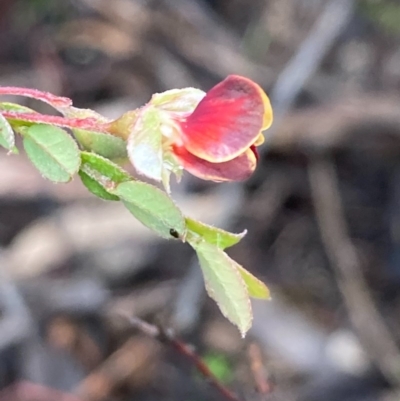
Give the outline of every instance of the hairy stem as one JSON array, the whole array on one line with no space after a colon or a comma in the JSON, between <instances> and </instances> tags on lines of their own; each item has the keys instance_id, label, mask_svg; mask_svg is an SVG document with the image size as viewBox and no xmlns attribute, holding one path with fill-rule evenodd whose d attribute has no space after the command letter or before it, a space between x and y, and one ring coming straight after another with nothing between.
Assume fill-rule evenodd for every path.
<instances>
[{"instance_id":1,"label":"hairy stem","mask_svg":"<svg viewBox=\"0 0 400 401\"><path fill-rule=\"evenodd\" d=\"M0 95L14 95L27 97L42 101L52 106L57 109L57 108L61 108L68 107L72 105L72 100L68 98L54 95L48 92L44 92L34 89L29 88L13 87L0 87Z\"/></svg>"},{"instance_id":2,"label":"hairy stem","mask_svg":"<svg viewBox=\"0 0 400 401\"><path fill-rule=\"evenodd\" d=\"M99 123L97 119L93 118L85 118L81 119L75 118L68 118L57 116L38 114L40 113L23 113L8 111L2 111L1 113L6 119L22 121L32 123L40 123L54 125L61 127L73 129L83 129L95 131L100 132L107 132L107 125L103 123Z\"/></svg>"}]
</instances>

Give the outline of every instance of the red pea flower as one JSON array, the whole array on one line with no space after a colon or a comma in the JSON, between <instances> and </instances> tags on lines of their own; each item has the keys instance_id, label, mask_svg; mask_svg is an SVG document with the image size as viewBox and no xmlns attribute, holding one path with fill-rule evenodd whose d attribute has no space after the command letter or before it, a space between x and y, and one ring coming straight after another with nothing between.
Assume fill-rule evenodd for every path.
<instances>
[{"instance_id":1,"label":"red pea flower","mask_svg":"<svg viewBox=\"0 0 400 401\"><path fill-rule=\"evenodd\" d=\"M270 127L272 123L273 115L269 99L263 90L255 83L247 78L235 75L231 75L215 86L204 96L190 114L176 117L175 121L178 127L175 133L171 148L172 153L182 167L192 174L203 179L217 181L238 181L246 179L254 172L257 162L257 154L256 147L264 142L262 131Z\"/></svg>"}]
</instances>

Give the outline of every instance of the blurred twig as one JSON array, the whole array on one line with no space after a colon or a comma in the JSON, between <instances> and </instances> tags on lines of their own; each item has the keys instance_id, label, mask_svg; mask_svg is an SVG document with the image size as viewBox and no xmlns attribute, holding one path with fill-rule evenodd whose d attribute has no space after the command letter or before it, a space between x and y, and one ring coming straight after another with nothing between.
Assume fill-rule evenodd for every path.
<instances>
[{"instance_id":1,"label":"blurred twig","mask_svg":"<svg viewBox=\"0 0 400 401\"><path fill-rule=\"evenodd\" d=\"M5 389L0 392L0 399L3 401L20 401L27 400L50 401L83 401L82 399L74 395L35 383L27 381L20 381Z\"/></svg>"},{"instance_id":2,"label":"blurred twig","mask_svg":"<svg viewBox=\"0 0 400 401\"><path fill-rule=\"evenodd\" d=\"M260 347L257 343L254 342L249 345L248 351L248 355L250 366L258 393L265 396L271 393L273 389L273 387L271 383L268 379L267 373L262 359L262 351Z\"/></svg>"},{"instance_id":3,"label":"blurred twig","mask_svg":"<svg viewBox=\"0 0 400 401\"><path fill-rule=\"evenodd\" d=\"M288 153L300 151L310 155L328 153L335 149L341 149L349 146L353 149L359 149L366 150L384 157L397 157L399 150L398 138L400 134L400 118L399 109L400 99L398 95L386 92L385 94L362 94L356 93L348 94L345 99L341 98L338 101L311 108L303 109L290 113L279 126L276 133L269 143L270 148L280 153ZM359 132L361 140L354 140Z\"/></svg>"},{"instance_id":4,"label":"blurred twig","mask_svg":"<svg viewBox=\"0 0 400 401\"><path fill-rule=\"evenodd\" d=\"M354 4L354 0L331 0L326 6L308 36L304 41L297 52L292 58L280 75L272 91L271 96L276 113L280 118L289 110L298 95L310 77L312 77L319 67L324 57L332 47L336 40L348 23L353 14Z\"/></svg>"},{"instance_id":5,"label":"blurred twig","mask_svg":"<svg viewBox=\"0 0 400 401\"><path fill-rule=\"evenodd\" d=\"M336 274L337 281L349 314L350 319L361 340L376 364L390 384L398 390L400 386L400 352L391 334L388 330L370 294L367 283L362 273L361 262L356 249L349 236L341 202L337 174L331 161L318 159L313 160L309 168L309 176L311 191L321 235L327 255Z\"/></svg>"},{"instance_id":6,"label":"blurred twig","mask_svg":"<svg viewBox=\"0 0 400 401\"><path fill-rule=\"evenodd\" d=\"M120 388L127 383L140 387L147 383L152 376L160 349L157 343L151 338L143 336L129 338L117 351L112 354L97 368L88 375L79 386L77 390L78 394L86 401L97 401L108 400L116 390Z\"/></svg>"},{"instance_id":7,"label":"blurred twig","mask_svg":"<svg viewBox=\"0 0 400 401\"><path fill-rule=\"evenodd\" d=\"M222 395L229 401L240 401L236 395L219 381L200 357L190 346L174 336L171 331L166 330L146 322L137 317L124 316L129 322L131 326L139 330L143 333L152 338L154 338L165 344L170 346L178 352L186 357L196 368L218 391Z\"/></svg>"}]
</instances>

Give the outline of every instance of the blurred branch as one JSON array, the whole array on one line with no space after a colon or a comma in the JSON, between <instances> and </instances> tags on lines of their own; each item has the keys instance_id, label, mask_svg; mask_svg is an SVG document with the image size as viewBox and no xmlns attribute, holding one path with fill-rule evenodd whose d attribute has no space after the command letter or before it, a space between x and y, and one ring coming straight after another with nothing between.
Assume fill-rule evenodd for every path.
<instances>
[{"instance_id":1,"label":"blurred branch","mask_svg":"<svg viewBox=\"0 0 400 401\"><path fill-rule=\"evenodd\" d=\"M280 75L272 91L271 96L276 114L282 117L291 107L296 98L310 77L316 72L325 56L332 47L338 37L349 22L352 16L355 2L352 0L331 0L326 6L309 34L302 44L297 52L292 58Z\"/></svg>"},{"instance_id":2,"label":"blurred branch","mask_svg":"<svg viewBox=\"0 0 400 401\"><path fill-rule=\"evenodd\" d=\"M400 352L391 334L388 330L370 294L367 282L363 276L361 262L356 249L349 236L342 206L337 175L332 162L318 159L313 160L309 168L309 176L311 191L322 239L327 255L336 274L337 281L352 323L366 349L389 383L396 389L400 389Z\"/></svg>"},{"instance_id":3,"label":"blurred branch","mask_svg":"<svg viewBox=\"0 0 400 401\"><path fill-rule=\"evenodd\" d=\"M160 348L156 342L152 339L144 336L139 336L128 339L118 350L113 353L97 368L90 373L79 385L77 392L81 398L87 401L100 401L112 398L114 392L128 383L137 387L145 385L153 376L157 358L159 354Z\"/></svg>"},{"instance_id":4,"label":"blurred branch","mask_svg":"<svg viewBox=\"0 0 400 401\"><path fill-rule=\"evenodd\" d=\"M158 340L162 343L168 345L174 349L179 353L185 356L207 380L210 383L217 389L219 393L225 397L229 401L240 401L236 395L219 381L200 357L193 349L192 347L174 336L170 330L164 330L161 328L146 322L137 317L130 317L125 315L124 317L127 319L131 326L139 330L143 333L150 337Z\"/></svg>"},{"instance_id":5,"label":"blurred branch","mask_svg":"<svg viewBox=\"0 0 400 401\"><path fill-rule=\"evenodd\" d=\"M267 372L264 365L262 355L262 351L258 343L252 342L248 349L248 357L250 364L251 369L258 393L265 396L269 394L273 391L273 386L268 377Z\"/></svg>"},{"instance_id":6,"label":"blurred branch","mask_svg":"<svg viewBox=\"0 0 400 401\"><path fill-rule=\"evenodd\" d=\"M396 156L400 152L397 137L400 137L400 118L399 109L400 99L398 95L393 93L362 95L354 93L344 99L340 98L334 103L330 103L317 107L296 111L287 116L279 125L269 144L270 148L278 152L291 152L299 150L309 154L321 154L332 151L334 149L350 147L356 149L368 150L375 154L390 155ZM352 140L359 132L363 140L356 141Z\"/></svg>"}]
</instances>

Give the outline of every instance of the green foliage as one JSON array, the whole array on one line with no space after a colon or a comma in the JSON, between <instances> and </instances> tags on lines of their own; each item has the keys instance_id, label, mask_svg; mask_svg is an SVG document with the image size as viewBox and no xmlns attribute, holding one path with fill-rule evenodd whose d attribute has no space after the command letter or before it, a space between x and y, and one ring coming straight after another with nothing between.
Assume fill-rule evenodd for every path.
<instances>
[{"instance_id":1,"label":"green foliage","mask_svg":"<svg viewBox=\"0 0 400 401\"><path fill-rule=\"evenodd\" d=\"M94 153L86 152L81 152L81 167L79 173L80 178L89 191L100 198L107 200L119 201L119 197L110 193L108 190L114 188L116 184L127 181L132 180L131 176L119 166L107 159Z\"/></svg>"},{"instance_id":2,"label":"green foliage","mask_svg":"<svg viewBox=\"0 0 400 401\"><path fill-rule=\"evenodd\" d=\"M400 34L400 5L397 1L389 0L362 0L359 2L359 6L362 12L366 14L369 18L379 25L383 30L390 34L396 35Z\"/></svg>"},{"instance_id":3,"label":"green foliage","mask_svg":"<svg viewBox=\"0 0 400 401\"><path fill-rule=\"evenodd\" d=\"M242 233L238 234L234 234L212 226L203 223L190 218L186 217L186 224L188 229L192 234L196 234L203 239L211 244L213 244L222 249L230 247L238 243L245 235L246 231Z\"/></svg>"},{"instance_id":4,"label":"green foliage","mask_svg":"<svg viewBox=\"0 0 400 401\"><path fill-rule=\"evenodd\" d=\"M203 240L193 240L188 237L188 241L195 250L199 259L200 265L203 273L206 289L209 296L214 299L224 316L237 326L243 338L251 326L252 318L252 312L250 300L246 285L238 269L238 264L234 261L222 250L215 245L209 243Z\"/></svg>"},{"instance_id":5,"label":"green foliage","mask_svg":"<svg viewBox=\"0 0 400 401\"><path fill-rule=\"evenodd\" d=\"M15 146L15 138L14 133L8 121L4 118L2 114L0 112L0 145L8 150L13 150Z\"/></svg>"},{"instance_id":6,"label":"green foliage","mask_svg":"<svg viewBox=\"0 0 400 401\"><path fill-rule=\"evenodd\" d=\"M0 102L0 111L11 111L23 113L35 113L35 111L27 107L12 103L6 102Z\"/></svg>"},{"instance_id":7,"label":"green foliage","mask_svg":"<svg viewBox=\"0 0 400 401\"><path fill-rule=\"evenodd\" d=\"M175 230L181 238L186 235L186 226L184 218L180 210L166 193L149 184L137 181L129 181L117 185L116 188L109 192L117 196L122 200L129 211L143 224L156 232L161 236L165 238L172 238L171 230Z\"/></svg>"},{"instance_id":8,"label":"green foliage","mask_svg":"<svg viewBox=\"0 0 400 401\"><path fill-rule=\"evenodd\" d=\"M70 181L79 169L81 160L78 148L74 140L63 130L57 127L41 124L37 124L26 128L23 132L23 146L29 158L35 166L45 178L57 183L64 183Z\"/></svg>"},{"instance_id":9,"label":"green foliage","mask_svg":"<svg viewBox=\"0 0 400 401\"><path fill-rule=\"evenodd\" d=\"M223 314L238 327L243 337L251 326L252 316L250 297L269 299L269 290L264 284L227 255L223 250L238 243L246 233L234 234L184 216L169 195L169 177L172 172L179 178L183 168L170 151L170 137L163 130L173 133L175 128L175 117L184 116L193 110L204 95L202 91L190 88L169 91L154 95L148 105L140 109L125 113L120 119L111 122L93 111L74 108L70 100L32 89L0 87L1 94L12 93L37 99L53 105L64 117L51 118L23 106L7 102L0 103L0 145L11 151L15 150L15 133L22 136L23 146L29 159L44 177L56 183L69 182L77 173L88 190L101 199L113 201L122 201L131 214L143 224L165 239L175 238L190 244L197 253L203 274L207 292L216 302ZM113 161L126 160L128 156L139 174L162 183L167 192L149 184L137 180ZM209 357L209 366L220 379L225 380L230 371L225 362L215 357ZM53 124L71 128L76 141L64 130ZM45 122L40 124L32 121Z\"/></svg>"},{"instance_id":10,"label":"green foliage","mask_svg":"<svg viewBox=\"0 0 400 401\"><path fill-rule=\"evenodd\" d=\"M84 186L93 194L98 197L104 200L116 201L120 200L118 196L110 194L105 188L102 184L99 183L99 181L88 173L87 174L84 170L80 169L78 173Z\"/></svg>"},{"instance_id":11,"label":"green foliage","mask_svg":"<svg viewBox=\"0 0 400 401\"><path fill-rule=\"evenodd\" d=\"M76 139L83 149L87 151L93 152L106 158L112 160L125 159L127 156L126 143L123 139L112 134L93 130L77 129L71 129ZM96 121L100 125L109 123L109 121L99 114L92 110L88 109L80 109L73 107L68 107L61 110L66 117L84 119L88 118Z\"/></svg>"},{"instance_id":12,"label":"green foliage","mask_svg":"<svg viewBox=\"0 0 400 401\"><path fill-rule=\"evenodd\" d=\"M124 170L118 165L114 163L106 158L94 153L82 151L81 154L82 165L81 168L86 168L95 171L103 177L115 183L121 183L127 181L132 180L132 177Z\"/></svg>"},{"instance_id":13,"label":"green foliage","mask_svg":"<svg viewBox=\"0 0 400 401\"><path fill-rule=\"evenodd\" d=\"M230 382L233 376L233 372L232 367L228 359L225 355L218 353L209 353L204 355L202 359L213 374L217 379L224 383Z\"/></svg>"},{"instance_id":14,"label":"green foliage","mask_svg":"<svg viewBox=\"0 0 400 401\"><path fill-rule=\"evenodd\" d=\"M254 298L263 299L270 299L270 292L267 286L262 282L241 266L237 264L237 268L247 288L248 293L250 297Z\"/></svg>"},{"instance_id":15,"label":"green foliage","mask_svg":"<svg viewBox=\"0 0 400 401\"><path fill-rule=\"evenodd\" d=\"M9 112L28 113L36 113L35 111L27 107L12 103L5 102L1 102L0 105L0 112L2 111L6 112L11 111ZM8 118L8 122L14 131L18 133L22 133L23 130L27 127L34 125L34 123L27 122L23 120L21 120L17 118Z\"/></svg>"},{"instance_id":16,"label":"green foliage","mask_svg":"<svg viewBox=\"0 0 400 401\"><path fill-rule=\"evenodd\" d=\"M73 133L75 137L84 150L93 152L111 160L122 159L127 158L126 144L124 140L122 139L106 133L83 130L84 129L74 129Z\"/></svg>"}]
</instances>

